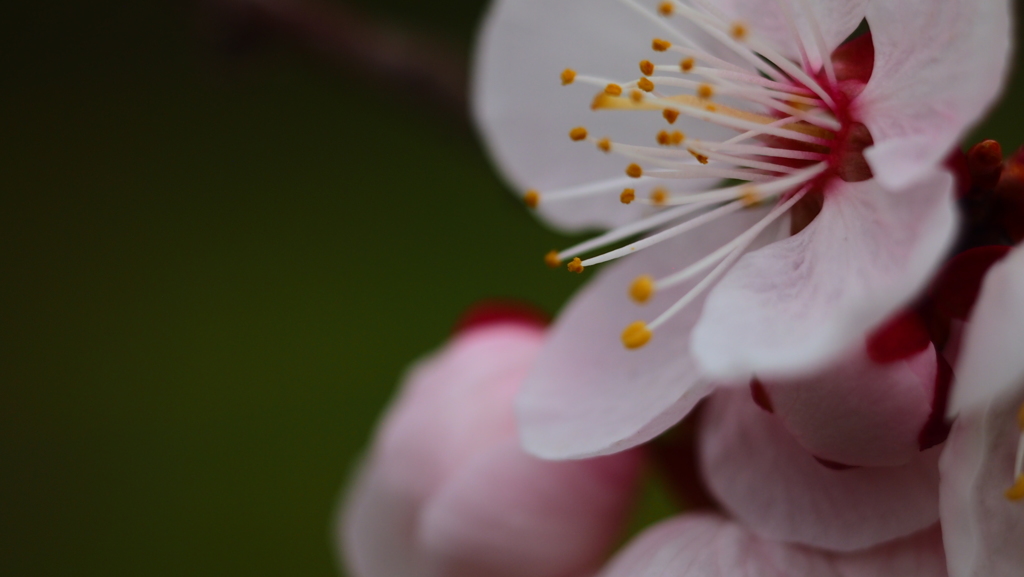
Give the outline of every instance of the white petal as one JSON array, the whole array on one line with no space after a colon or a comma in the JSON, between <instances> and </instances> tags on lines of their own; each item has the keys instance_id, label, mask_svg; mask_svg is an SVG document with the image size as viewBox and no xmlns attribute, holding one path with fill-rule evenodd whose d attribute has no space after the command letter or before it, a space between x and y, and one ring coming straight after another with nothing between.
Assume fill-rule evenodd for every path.
<instances>
[{"instance_id":1,"label":"white petal","mask_svg":"<svg viewBox=\"0 0 1024 577\"><path fill-rule=\"evenodd\" d=\"M629 160L600 152L594 145L569 140L568 131L577 126L587 127L592 135L630 144L655 145L654 134L668 126L658 112L591 111L590 102L600 88L578 82L562 87L558 76L568 66L577 72L621 82L639 79L639 60L649 59L657 64L678 64L675 53L660 54L651 50L652 38L668 36L665 31L618 0L499 0L494 2L485 20L475 53L472 84L472 112L488 149L503 175L520 194L534 188L541 193L540 214L553 225L569 230L615 226L644 215L642 205L622 206L617 197L623 186L611 187L609 193L568 201L544 202L544 192L622 177ZM681 116L674 126L689 136L722 140L730 131ZM711 183L702 181L684 185L678 190L705 188Z\"/></svg>"},{"instance_id":2,"label":"white petal","mask_svg":"<svg viewBox=\"0 0 1024 577\"><path fill-rule=\"evenodd\" d=\"M765 377L805 374L820 367L848 347L862 341L871 330L921 290L950 245L955 231L954 179L942 171L900 193L885 192L872 180L856 183L837 181L834 189L827 191L823 211L801 233L744 256L711 292L693 334L693 353L710 375L734 379L752 373Z\"/></svg>"},{"instance_id":3,"label":"white petal","mask_svg":"<svg viewBox=\"0 0 1024 577\"><path fill-rule=\"evenodd\" d=\"M696 514L680 516L661 523L645 531L610 562L600 577L946 577L939 530L934 529L872 549L854 554L840 555L778 543L760 538L739 524L717 516Z\"/></svg>"},{"instance_id":4,"label":"white petal","mask_svg":"<svg viewBox=\"0 0 1024 577\"><path fill-rule=\"evenodd\" d=\"M721 390L710 397L701 416L698 438L701 468L711 493L742 522L766 538L808 545L836 551L854 551L917 532L938 521L938 447L922 452L910 463L897 467L868 467L834 471L821 464L795 440L778 420L755 405L748 392L743 390Z\"/></svg>"},{"instance_id":5,"label":"white petal","mask_svg":"<svg viewBox=\"0 0 1024 577\"><path fill-rule=\"evenodd\" d=\"M747 25L751 34L768 42L770 46L795 62L800 62L800 51L795 38L780 6L780 2L787 2L799 28L801 39L815 67L820 66L821 59L810 24L812 18L816 21L824 40L827 56L854 32L864 18L868 0L726 0L718 4L720 9Z\"/></svg>"},{"instance_id":6,"label":"white petal","mask_svg":"<svg viewBox=\"0 0 1024 577\"><path fill-rule=\"evenodd\" d=\"M626 350L619 338L624 327L640 318L652 319L695 284L689 282L656 295L643 307L627 299L629 286L638 275L664 276L700 259L754 224L765 213L764 209L733 214L692 235L684 235L623 259L600 274L571 301L558 318L532 372L524 384L517 400L519 424L525 450L544 458L574 458L611 453L647 441L677 422L711 389L711 384L702 377L687 349L688 337L700 311L701 299L660 327L650 342L639 350Z\"/></svg>"},{"instance_id":7,"label":"white petal","mask_svg":"<svg viewBox=\"0 0 1024 577\"><path fill-rule=\"evenodd\" d=\"M940 462L940 509L950 577L1017 577L1024 572L1024 503L1010 501L1003 495L1012 483L1016 447L1020 433L1016 421L1017 410L1024 401L1024 384L1018 382L1016 390L1008 391L989 404L962 413L953 426Z\"/></svg>"},{"instance_id":8,"label":"white petal","mask_svg":"<svg viewBox=\"0 0 1024 577\"><path fill-rule=\"evenodd\" d=\"M1021 353L1021 344L1024 340L1024 249L1016 248L990 269L985 278L976 304L966 327L960 359L957 369L957 379L953 388L950 409L951 415L959 411L982 407L991 399L1010 387L1024 381L1024 357Z\"/></svg>"},{"instance_id":9,"label":"white petal","mask_svg":"<svg viewBox=\"0 0 1024 577\"><path fill-rule=\"evenodd\" d=\"M855 103L857 117L870 129L876 146L866 150L865 155L876 177L887 187L900 188L927 175L956 146L966 130L979 121L1001 90L1008 70L1012 17L1007 0L887 0L871 2L866 11L875 47L875 65L870 81Z\"/></svg>"}]
</instances>

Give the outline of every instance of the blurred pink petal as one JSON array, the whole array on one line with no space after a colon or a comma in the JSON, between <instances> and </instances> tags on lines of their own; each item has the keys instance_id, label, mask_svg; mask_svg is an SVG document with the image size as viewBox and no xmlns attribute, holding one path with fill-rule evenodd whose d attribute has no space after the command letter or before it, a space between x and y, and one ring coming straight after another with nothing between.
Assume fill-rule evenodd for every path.
<instances>
[{"instance_id":1,"label":"blurred pink petal","mask_svg":"<svg viewBox=\"0 0 1024 577\"><path fill-rule=\"evenodd\" d=\"M631 500L640 462L635 452L597 460L560 463L542 461L526 455L518 446L512 407L513 397L536 355L544 335L542 330L518 323L501 323L472 329L456 336L445 348L417 364L383 422L378 437L347 496L339 520L339 540L346 564L354 577L428 577L531 574L546 577L576 577L598 565L613 544Z\"/></svg>"},{"instance_id":2,"label":"blurred pink petal","mask_svg":"<svg viewBox=\"0 0 1024 577\"><path fill-rule=\"evenodd\" d=\"M919 438L931 415L937 369L935 349L929 344L926 350L907 359L881 364L870 359L863 347L856 348L826 369L805 377L775 381L762 380L776 417L805 449L817 457L847 465L868 466L895 466L905 464L917 458L921 448Z\"/></svg>"},{"instance_id":3,"label":"blurred pink petal","mask_svg":"<svg viewBox=\"0 0 1024 577\"><path fill-rule=\"evenodd\" d=\"M946 577L940 532L933 529L872 549L852 554L836 554L780 543L762 538L737 523L713 515L682 515L653 527L641 534L611 561L599 577Z\"/></svg>"},{"instance_id":4,"label":"blurred pink petal","mask_svg":"<svg viewBox=\"0 0 1024 577\"><path fill-rule=\"evenodd\" d=\"M546 458L575 458L619 451L651 439L681 419L712 388L688 353L688 333L698 317L699 307L686 311L645 347L631 351L623 348L619 333L648 307L666 306L694 283L657 294L643 307L625 301L632 281L642 274L664 275L678 265L696 261L706 250L726 241L735 229L744 229L763 215L763 211L746 211L732 216L718 228L701 237L676 239L648 249L643 258L627 259L608 268L572 299L559 317L516 402L524 447L528 452Z\"/></svg>"},{"instance_id":5,"label":"blurred pink petal","mask_svg":"<svg viewBox=\"0 0 1024 577\"><path fill-rule=\"evenodd\" d=\"M742 523L766 538L838 551L852 551L869 547L922 530L938 521L938 447L922 452L908 464L896 467L872 467L835 470L824 466L802 447L776 418L757 407L746 390L722 390L711 396L702 414L698 438L701 467L710 492Z\"/></svg>"}]
</instances>

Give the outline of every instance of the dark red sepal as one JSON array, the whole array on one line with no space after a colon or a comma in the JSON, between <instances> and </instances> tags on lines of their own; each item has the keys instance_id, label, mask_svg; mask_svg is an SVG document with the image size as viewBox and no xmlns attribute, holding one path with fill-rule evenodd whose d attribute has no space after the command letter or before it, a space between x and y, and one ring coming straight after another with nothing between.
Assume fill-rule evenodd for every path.
<instances>
[{"instance_id":1,"label":"dark red sepal","mask_svg":"<svg viewBox=\"0 0 1024 577\"><path fill-rule=\"evenodd\" d=\"M951 258L933 282L931 300L936 312L954 319L967 320L976 300L984 277L990 267L1003 258L1011 247L996 245L990 245L967 250Z\"/></svg>"},{"instance_id":2,"label":"dark red sepal","mask_svg":"<svg viewBox=\"0 0 1024 577\"><path fill-rule=\"evenodd\" d=\"M768 413L774 413L774 408L769 393L761 382L756 377L750 381L750 390L752 398L756 405Z\"/></svg>"},{"instance_id":3,"label":"dark red sepal","mask_svg":"<svg viewBox=\"0 0 1024 577\"><path fill-rule=\"evenodd\" d=\"M868 337L866 345L869 358L876 363L888 363L907 358L926 349L931 341L927 327L917 312L913 310L905 310L889 320Z\"/></svg>"},{"instance_id":4,"label":"dark red sepal","mask_svg":"<svg viewBox=\"0 0 1024 577\"><path fill-rule=\"evenodd\" d=\"M453 327L452 334L458 334L473 329L495 324L508 323L516 323L538 328L543 328L550 324L551 316L531 304L516 300L490 299L478 302L467 309L460 317Z\"/></svg>"},{"instance_id":5,"label":"dark red sepal","mask_svg":"<svg viewBox=\"0 0 1024 577\"><path fill-rule=\"evenodd\" d=\"M918 436L919 448L923 451L944 442L948 436L951 425L946 419L949 395L954 374L951 367L942 355L937 355L937 369L932 406L932 412Z\"/></svg>"}]
</instances>

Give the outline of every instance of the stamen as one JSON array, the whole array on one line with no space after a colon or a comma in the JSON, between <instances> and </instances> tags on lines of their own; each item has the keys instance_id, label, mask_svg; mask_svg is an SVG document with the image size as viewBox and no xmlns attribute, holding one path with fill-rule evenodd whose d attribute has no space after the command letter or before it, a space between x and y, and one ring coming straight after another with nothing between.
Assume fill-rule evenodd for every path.
<instances>
[{"instance_id":1,"label":"stamen","mask_svg":"<svg viewBox=\"0 0 1024 577\"><path fill-rule=\"evenodd\" d=\"M674 124L678 117L680 113L678 110L670 108L665 108L663 111L663 116L669 124Z\"/></svg>"},{"instance_id":2,"label":"stamen","mask_svg":"<svg viewBox=\"0 0 1024 577\"><path fill-rule=\"evenodd\" d=\"M620 195L620 202L624 204L630 204L635 198L635 189L628 188L624 189Z\"/></svg>"},{"instance_id":3,"label":"stamen","mask_svg":"<svg viewBox=\"0 0 1024 577\"><path fill-rule=\"evenodd\" d=\"M687 73L693 70L695 63L695 59L692 57L687 57L680 62L680 68L682 72Z\"/></svg>"},{"instance_id":4,"label":"stamen","mask_svg":"<svg viewBox=\"0 0 1024 577\"><path fill-rule=\"evenodd\" d=\"M597 147L602 151L607 153L611 151L612 146L611 140L606 137L597 141Z\"/></svg>"},{"instance_id":5,"label":"stamen","mask_svg":"<svg viewBox=\"0 0 1024 577\"><path fill-rule=\"evenodd\" d=\"M663 16L671 16L674 11L673 3L669 1L665 1L658 5L660 6L658 8L659 13Z\"/></svg>"},{"instance_id":6,"label":"stamen","mask_svg":"<svg viewBox=\"0 0 1024 577\"><path fill-rule=\"evenodd\" d=\"M582 273L585 268L581 262L581 259L577 257L573 259L568 263L567 267L569 271L578 274Z\"/></svg>"},{"instance_id":7,"label":"stamen","mask_svg":"<svg viewBox=\"0 0 1024 577\"><path fill-rule=\"evenodd\" d=\"M697 96L702 99L707 100L712 98L714 94L714 88L709 84L700 84L697 89Z\"/></svg>"},{"instance_id":8,"label":"stamen","mask_svg":"<svg viewBox=\"0 0 1024 577\"><path fill-rule=\"evenodd\" d=\"M643 175L643 171L641 167L637 164L634 163L627 166L626 173L629 177L634 178L639 178Z\"/></svg>"},{"instance_id":9,"label":"stamen","mask_svg":"<svg viewBox=\"0 0 1024 577\"><path fill-rule=\"evenodd\" d=\"M1012 501L1017 501L1024 500L1024 405L1022 405L1019 410L1017 415L1018 427L1021 432L1018 442L1014 471L1015 482L1005 493L1006 498Z\"/></svg>"},{"instance_id":10,"label":"stamen","mask_svg":"<svg viewBox=\"0 0 1024 577\"><path fill-rule=\"evenodd\" d=\"M660 187L653 190L651 194L651 200L652 204L657 205L662 205L666 201L668 194L666 190Z\"/></svg>"},{"instance_id":11,"label":"stamen","mask_svg":"<svg viewBox=\"0 0 1024 577\"><path fill-rule=\"evenodd\" d=\"M526 206L532 209L537 207L540 201L540 194L535 190L530 189L524 194L523 201Z\"/></svg>"},{"instance_id":12,"label":"stamen","mask_svg":"<svg viewBox=\"0 0 1024 577\"><path fill-rule=\"evenodd\" d=\"M625 246L581 262L582 266L590 266L619 258L639 251L674 237L743 208L742 204L737 201L709 211L687 221Z\"/></svg>"},{"instance_id":13,"label":"stamen","mask_svg":"<svg viewBox=\"0 0 1024 577\"><path fill-rule=\"evenodd\" d=\"M730 29L730 34L735 40L742 41L746 39L748 33L745 23L737 22L733 23Z\"/></svg>"},{"instance_id":14,"label":"stamen","mask_svg":"<svg viewBox=\"0 0 1024 577\"><path fill-rule=\"evenodd\" d=\"M556 268L560 266L562 262L556 250L550 250L545 256L544 260L546 265L551 268Z\"/></svg>"},{"instance_id":15,"label":"stamen","mask_svg":"<svg viewBox=\"0 0 1024 577\"><path fill-rule=\"evenodd\" d=\"M567 68L560 74L562 85L568 85L573 83L576 77L576 72L571 69Z\"/></svg>"},{"instance_id":16,"label":"stamen","mask_svg":"<svg viewBox=\"0 0 1024 577\"><path fill-rule=\"evenodd\" d=\"M630 183L635 182L633 179L623 176L614 178L585 183L553 191L545 192L544 197L545 203L578 198L592 195L605 194L611 193Z\"/></svg>"},{"instance_id":17,"label":"stamen","mask_svg":"<svg viewBox=\"0 0 1024 577\"><path fill-rule=\"evenodd\" d=\"M663 52L668 50L672 45L672 43L666 40L655 38L652 42L652 49L659 52Z\"/></svg>"},{"instance_id":18,"label":"stamen","mask_svg":"<svg viewBox=\"0 0 1024 577\"><path fill-rule=\"evenodd\" d=\"M829 83L834 86L837 84L837 79L831 59L831 55L828 51L820 25L813 12L807 4L806 0L796 0L801 4L802 11L810 25L811 31L813 36Z\"/></svg>"},{"instance_id":19,"label":"stamen","mask_svg":"<svg viewBox=\"0 0 1024 577\"><path fill-rule=\"evenodd\" d=\"M637 321L627 326L624 330L621 336L622 341L625 347L629 349L636 349L642 347L649 342L653 335L651 331L643 321Z\"/></svg>"},{"instance_id":20,"label":"stamen","mask_svg":"<svg viewBox=\"0 0 1024 577\"><path fill-rule=\"evenodd\" d=\"M647 60L644 60L639 63L639 67L641 71L645 76L649 76L653 74L655 69L655 65L651 61Z\"/></svg>"},{"instance_id":21,"label":"stamen","mask_svg":"<svg viewBox=\"0 0 1024 577\"><path fill-rule=\"evenodd\" d=\"M561 251L557 256L562 259L585 253L595 249L615 243L630 237L656 228L673 221L684 217L703 208L708 205L692 204L662 211L638 221L616 228ZM627 189L623 194L628 191L634 193L633 189Z\"/></svg>"},{"instance_id":22,"label":"stamen","mask_svg":"<svg viewBox=\"0 0 1024 577\"><path fill-rule=\"evenodd\" d=\"M613 83L608 83L604 89L605 93L611 96L619 96L622 94L623 90L621 86L617 84Z\"/></svg>"},{"instance_id":23,"label":"stamen","mask_svg":"<svg viewBox=\"0 0 1024 577\"><path fill-rule=\"evenodd\" d=\"M637 80L637 86L642 90L646 92L650 92L654 90L655 86L651 80L645 77Z\"/></svg>"},{"instance_id":24,"label":"stamen","mask_svg":"<svg viewBox=\"0 0 1024 577\"><path fill-rule=\"evenodd\" d=\"M742 255L747 246L769 225L787 211L807 193L811 186L805 186L788 200L773 209L767 216L741 235L743 241L733 248L731 253L703 279L668 309L646 326L650 331L654 330L685 307L701 294Z\"/></svg>"},{"instance_id":25,"label":"stamen","mask_svg":"<svg viewBox=\"0 0 1024 577\"><path fill-rule=\"evenodd\" d=\"M785 177L781 177L756 186L746 183L709 191L675 196L667 201L667 205L685 205L695 203L723 202L745 197L749 198L749 193L755 191L762 199L771 198L784 193L810 181L827 169L828 165L823 162L799 171Z\"/></svg>"},{"instance_id":26,"label":"stamen","mask_svg":"<svg viewBox=\"0 0 1024 577\"><path fill-rule=\"evenodd\" d=\"M587 138L588 133L585 127L577 127L572 129L569 133L571 140L576 141L581 141Z\"/></svg>"},{"instance_id":27,"label":"stamen","mask_svg":"<svg viewBox=\"0 0 1024 577\"><path fill-rule=\"evenodd\" d=\"M643 275L635 279L631 285L629 293L631 298L638 303L646 303L655 292L654 278L649 275Z\"/></svg>"}]
</instances>

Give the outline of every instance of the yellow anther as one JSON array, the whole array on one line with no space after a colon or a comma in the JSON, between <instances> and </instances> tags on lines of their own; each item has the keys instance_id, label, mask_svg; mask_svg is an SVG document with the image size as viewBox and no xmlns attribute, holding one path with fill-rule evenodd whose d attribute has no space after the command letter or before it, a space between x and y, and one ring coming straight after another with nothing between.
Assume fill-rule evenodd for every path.
<instances>
[{"instance_id":1,"label":"yellow anther","mask_svg":"<svg viewBox=\"0 0 1024 577\"><path fill-rule=\"evenodd\" d=\"M1005 493L1006 498L1012 501L1017 501L1024 500L1024 474L1020 474L1017 478L1015 482Z\"/></svg>"},{"instance_id":2,"label":"yellow anther","mask_svg":"<svg viewBox=\"0 0 1024 577\"><path fill-rule=\"evenodd\" d=\"M680 68L682 72L690 72L693 68L695 64L695 59L692 57L688 57L680 61Z\"/></svg>"},{"instance_id":3,"label":"yellow anther","mask_svg":"<svg viewBox=\"0 0 1024 577\"><path fill-rule=\"evenodd\" d=\"M583 272L584 267L580 258L577 257L568 263L567 267L569 271L578 274Z\"/></svg>"},{"instance_id":4,"label":"yellow anther","mask_svg":"<svg viewBox=\"0 0 1024 577\"><path fill-rule=\"evenodd\" d=\"M697 92L697 96L702 99L706 100L712 98L714 94L714 88L709 84L704 83L698 86Z\"/></svg>"},{"instance_id":5,"label":"yellow anther","mask_svg":"<svg viewBox=\"0 0 1024 577\"><path fill-rule=\"evenodd\" d=\"M621 203L626 204L630 204L635 198L635 190L630 188L625 188L620 195L620 199Z\"/></svg>"},{"instance_id":6,"label":"yellow anther","mask_svg":"<svg viewBox=\"0 0 1024 577\"><path fill-rule=\"evenodd\" d=\"M632 163L627 167L625 171L628 176L634 178L639 178L642 176L643 172L642 168L636 163Z\"/></svg>"},{"instance_id":7,"label":"yellow anther","mask_svg":"<svg viewBox=\"0 0 1024 577\"><path fill-rule=\"evenodd\" d=\"M547 266L551 268L556 268L560 266L561 260L556 250L552 250L546 254L544 258L544 261Z\"/></svg>"},{"instance_id":8,"label":"yellow anther","mask_svg":"<svg viewBox=\"0 0 1024 577\"><path fill-rule=\"evenodd\" d=\"M749 208L756 206L764 199L755 187L749 187L744 189L739 198L741 201L744 207Z\"/></svg>"},{"instance_id":9,"label":"yellow anther","mask_svg":"<svg viewBox=\"0 0 1024 577\"><path fill-rule=\"evenodd\" d=\"M601 139L597 142L597 147L601 150L606 153L611 152L612 144L610 139L606 137Z\"/></svg>"},{"instance_id":10,"label":"yellow anther","mask_svg":"<svg viewBox=\"0 0 1024 577\"><path fill-rule=\"evenodd\" d=\"M650 197L651 201L654 205L662 205L666 202L668 195L667 191L660 187L653 190Z\"/></svg>"},{"instance_id":11,"label":"yellow anther","mask_svg":"<svg viewBox=\"0 0 1024 577\"><path fill-rule=\"evenodd\" d=\"M531 190L526 191L524 195L523 200L525 205L530 208L536 208L540 201L540 194L535 190Z\"/></svg>"},{"instance_id":12,"label":"yellow anther","mask_svg":"<svg viewBox=\"0 0 1024 577\"><path fill-rule=\"evenodd\" d=\"M658 5L658 12L663 16L671 16L674 11L674 6L672 2L668 1L665 1Z\"/></svg>"},{"instance_id":13,"label":"yellow anther","mask_svg":"<svg viewBox=\"0 0 1024 577\"><path fill-rule=\"evenodd\" d=\"M656 38L652 42L652 49L659 52L663 52L668 50L672 46L671 42L661 39Z\"/></svg>"},{"instance_id":14,"label":"yellow anther","mask_svg":"<svg viewBox=\"0 0 1024 577\"><path fill-rule=\"evenodd\" d=\"M1024 404L1022 404L1019 410L1018 415L1018 425L1021 431L1024 432Z\"/></svg>"},{"instance_id":15,"label":"yellow anther","mask_svg":"<svg viewBox=\"0 0 1024 577\"><path fill-rule=\"evenodd\" d=\"M685 141L685 134L679 131L673 131L670 136L671 144L678 145Z\"/></svg>"},{"instance_id":16,"label":"yellow anther","mask_svg":"<svg viewBox=\"0 0 1024 577\"><path fill-rule=\"evenodd\" d=\"M563 70L560 76L562 85L568 85L573 83L577 73L573 70L568 68Z\"/></svg>"},{"instance_id":17,"label":"yellow anther","mask_svg":"<svg viewBox=\"0 0 1024 577\"><path fill-rule=\"evenodd\" d=\"M580 141L586 139L588 133L585 127L577 127L572 129L569 133L570 138L574 141Z\"/></svg>"},{"instance_id":18,"label":"yellow anther","mask_svg":"<svg viewBox=\"0 0 1024 577\"><path fill-rule=\"evenodd\" d=\"M646 92L650 92L654 90L655 87L653 82L647 78L642 78L638 80L637 85L640 89Z\"/></svg>"},{"instance_id":19,"label":"yellow anther","mask_svg":"<svg viewBox=\"0 0 1024 577\"><path fill-rule=\"evenodd\" d=\"M679 111L671 108L667 108L663 110L663 116L669 124L674 124L678 117L680 113Z\"/></svg>"},{"instance_id":20,"label":"yellow anther","mask_svg":"<svg viewBox=\"0 0 1024 577\"><path fill-rule=\"evenodd\" d=\"M644 321L636 321L627 326L623 331L621 337L624 346L629 349L636 349L641 347L648 343L653 336L651 332Z\"/></svg>"},{"instance_id":21,"label":"yellow anther","mask_svg":"<svg viewBox=\"0 0 1024 577\"><path fill-rule=\"evenodd\" d=\"M730 33L733 38L737 40L742 40L746 39L748 32L747 27L743 23L737 22L731 26Z\"/></svg>"},{"instance_id":22,"label":"yellow anther","mask_svg":"<svg viewBox=\"0 0 1024 577\"><path fill-rule=\"evenodd\" d=\"M639 63L639 67L641 71L645 76L649 76L653 74L655 70L655 66L650 60L644 60Z\"/></svg>"},{"instance_id":23,"label":"yellow anther","mask_svg":"<svg viewBox=\"0 0 1024 577\"><path fill-rule=\"evenodd\" d=\"M654 278L648 275L642 275L634 280L630 288L630 296L635 302L644 303L649 300L655 291L655 282Z\"/></svg>"},{"instance_id":24,"label":"yellow anther","mask_svg":"<svg viewBox=\"0 0 1024 577\"><path fill-rule=\"evenodd\" d=\"M715 112L717 111L717 107L713 104L709 104L705 106L705 110L709 111L710 112Z\"/></svg>"},{"instance_id":25,"label":"yellow anther","mask_svg":"<svg viewBox=\"0 0 1024 577\"><path fill-rule=\"evenodd\" d=\"M692 149L688 149L688 151L699 163L704 164L708 164L708 157L697 152Z\"/></svg>"},{"instance_id":26,"label":"yellow anther","mask_svg":"<svg viewBox=\"0 0 1024 577\"><path fill-rule=\"evenodd\" d=\"M637 90L632 90L630 93L630 99L635 103L639 103L643 101L644 95L643 91Z\"/></svg>"},{"instance_id":27,"label":"yellow anther","mask_svg":"<svg viewBox=\"0 0 1024 577\"><path fill-rule=\"evenodd\" d=\"M656 137L658 144L665 146L671 145L671 136L668 131L663 130L658 133Z\"/></svg>"},{"instance_id":28,"label":"yellow anther","mask_svg":"<svg viewBox=\"0 0 1024 577\"><path fill-rule=\"evenodd\" d=\"M620 96L623 91L621 86L614 83L610 83L604 88L604 93L611 96Z\"/></svg>"}]
</instances>

